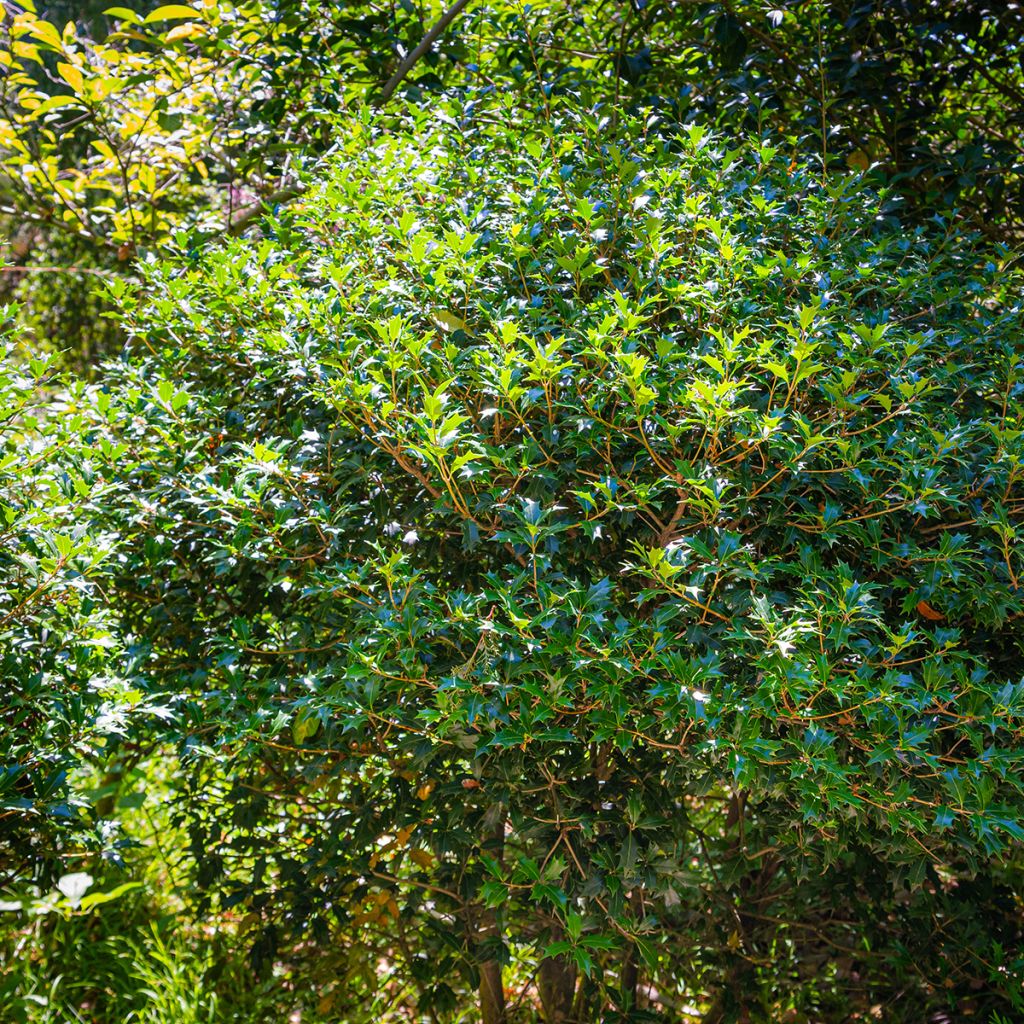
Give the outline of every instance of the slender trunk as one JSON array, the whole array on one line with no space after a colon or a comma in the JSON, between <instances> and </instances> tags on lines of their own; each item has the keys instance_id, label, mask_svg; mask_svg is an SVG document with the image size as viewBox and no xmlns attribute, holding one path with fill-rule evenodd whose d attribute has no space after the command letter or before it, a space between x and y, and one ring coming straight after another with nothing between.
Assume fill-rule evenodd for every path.
<instances>
[{"instance_id":1,"label":"slender trunk","mask_svg":"<svg viewBox=\"0 0 1024 1024\"><path fill-rule=\"evenodd\" d=\"M505 1024L506 1014L501 965L498 960L487 960L479 965L480 980L479 987L479 996L482 1024ZM481 921L481 939L491 937L484 932L484 928L493 929L492 935L497 933L496 916L489 911Z\"/></svg>"},{"instance_id":2,"label":"slender trunk","mask_svg":"<svg viewBox=\"0 0 1024 1024\"><path fill-rule=\"evenodd\" d=\"M501 959L490 958L479 962L479 999L482 1024L506 1024L506 1009L502 977ZM497 913L492 909L482 909L477 919L477 942L479 947L491 950L500 950L501 934ZM500 812L487 846L499 862L503 861L505 830L504 816L496 805L490 810ZM494 822L493 814L487 815Z\"/></svg>"},{"instance_id":3,"label":"slender trunk","mask_svg":"<svg viewBox=\"0 0 1024 1024\"><path fill-rule=\"evenodd\" d=\"M702 1018L702 1024L745 1024L749 1021L748 996L757 989L753 982L754 968L750 960L738 953L730 965L710 1006ZM736 911L739 935L743 948L749 952L758 930L758 920L745 916L744 909L749 903L758 905L760 895L766 891L779 866L779 862L772 856L767 856L758 871L750 873L740 879L737 886L739 898ZM747 795L742 789L731 794L724 826L727 831L736 828L737 832L730 846L730 853L741 851L745 843L745 819L747 807ZM731 903L736 890L726 893Z\"/></svg>"},{"instance_id":4,"label":"slender trunk","mask_svg":"<svg viewBox=\"0 0 1024 1024\"><path fill-rule=\"evenodd\" d=\"M627 1012L637 1007L637 997L639 982L639 950L635 944L631 944L627 952L620 974L620 989L621 1009ZM635 887L631 894L630 900L633 916L639 926L644 916L644 909L641 890Z\"/></svg>"},{"instance_id":5,"label":"slender trunk","mask_svg":"<svg viewBox=\"0 0 1024 1024\"><path fill-rule=\"evenodd\" d=\"M752 964L738 957L728 969L717 994L702 1018L702 1024L746 1024L750 1019L745 996L754 990L751 977L753 970Z\"/></svg>"},{"instance_id":6,"label":"slender trunk","mask_svg":"<svg viewBox=\"0 0 1024 1024\"><path fill-rule=\"evenodd\" d=\"M564 955L543 959L538 970L538 987L546 1024L562 1024L571 1019L576 988L577 974L575 967Z\"/></svg>"},{"instance_id":7,"label":"slender trunk","mask_svg":"<svg viewBox=\"0 0 1024 1024\"><path fill-rule=\"evenodd\" d=\"M601 1012L599 1006L599 994L593 978L584 976L578 984L570 1018L572 1022L586 1022L586 1024L601 1019Z\"/></svg>"},{"instance_id":8,"label":"slender trunk","mask_svg":"<svg viewBox=\"0 0 1024 1024\"><path fill-rule=\"evenodd\" d=\"M629 950L622 967L620 978L621 1009L627 1012L635 1008L637 1004L637 991L639 980L638 953L634 944Z\"/></svg>"}]
</instances>

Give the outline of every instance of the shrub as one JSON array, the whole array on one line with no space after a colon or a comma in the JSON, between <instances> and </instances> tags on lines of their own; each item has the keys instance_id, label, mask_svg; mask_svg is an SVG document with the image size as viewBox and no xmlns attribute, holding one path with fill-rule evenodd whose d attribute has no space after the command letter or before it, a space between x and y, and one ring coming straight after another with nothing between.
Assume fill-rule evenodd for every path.
<instances>
[{"instance_id":1,"label":"shrub","mask_svg":"<svg viewBox=\"0 0 1024 1024\"><path fill-rule=\"evenodd\" d=\"M918 1021L927 1007L1020 1007L1020 927L1009 865L1021 838L1022 619L1020 282L1004 252L981 250L946 223L908 231L885 196L799 163L766 139L729 148L721 138L554 106L550 121L525 122L499 99L481 107L419 115L415 124L354 122L324 183L259 237L149 265L145 301L122 293L134 341L108 377L120 496L105 513L126 537L111 584L151 699L172 701L193 799L186 808L201 885L252 916L257 959L293 939L371 948L413 983L419 1012L445 1020L473 988L488 1024L539 998L546 1021L704 1016L704 1020L835 1019L885 1001ZM502 993L502 965L515 959L537 983L517 996Z\"/></svg>"},{"instance_id":2,"label":"shrub","mask_svg":"<svg viewBox=\"0 0 1024 1024\"><path fill-rule=\"evenodd\" d=\"M95 468L82 438L89 402L84 387L75 387L54 398L58 383L53 357L18 359L10 325L14 308L1 308L3 360L0 374L0 698L0 889L32 880L45 883L66 868L67 843L99 842L80 792L71 785L70 774L97 756L101 740L93 728L99 716L106 716L110 729L126 708L122 688L109 673L108 658L116 643L110 628L109 612L98 599L93 576L110 542L86 529L90 503L96 496Z\"/></svg>"}]
</instances>

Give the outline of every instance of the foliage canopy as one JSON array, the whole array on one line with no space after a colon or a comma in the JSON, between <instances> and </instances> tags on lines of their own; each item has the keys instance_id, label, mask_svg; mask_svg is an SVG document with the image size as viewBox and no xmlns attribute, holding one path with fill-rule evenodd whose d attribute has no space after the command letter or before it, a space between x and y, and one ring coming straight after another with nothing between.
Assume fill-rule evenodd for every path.
<instances>
[{"instance_id":1,"label":"foliage canopy","mask_svg":"<svg viewBox=\"0 0 1024 1024\"><path fill-rule=\"evenodd\" d=\"M139 841L174 844L175 901L234 930L265 974L304 966L293 997L318 1020L375 1021L387 1002L402 1020L742 1021L957 1018L1024 1012L1021 846L1024 837L1023 330L1019 257L1006 243L1020 228L1019 148L1014 127L1020 13L1012 5L828 2L455 4L449 29L412 61L440 3L203 2L72 12L8 4L0 44L0 182L15 255L29 266L7 282L28 307L3 309L7 358L0 372L0 883L23 913L64 915L50 933L80 943L74 922L138 886L117 874ZM169 801L141 833L122 812L145 774ZM87 384L18 337L17 315L87 372ZM166 968L174 959L162 924L148 942ZM232 1003L254 1016L271 983ZM54 286L52 269L106 288ZM116 334L128 340L119 357L98 363ZM202 999L174 996L198 1020Z\"/></svg>"},{"instance_id":2,"label":"foliage canopy","mask_svg":"<svg viewBox=\"0 0 1024 1024\"><path fill-rule=\"evenodd\" d=\"M534 950L549 981L548 1015L637 1009L640 965L667 1008L691 986L774 1013L790 1005L811 1013L843 995L848 976L811 986L803 973L836 948L868 948L850 966L874 998L911 983L936 997L941 962L977 977L983 957L956 939L909 946L891 908L934 920L953 913L971 940L1012 948L1017 925L993 920L951 877L1000 891L992 857L1022 837L1019 522L1021 445L1017 283L1003 260L942 224L908 231L852 176L823 176L760 140L733 150L698 127L679 134L560 106L530 128L499 104L440 118L426 114L409 131L362 120L317 191L262 239L199 251L147 269L147 300L127 300L134 339L108 386L121 499L109 509L123 537L117 599L140 646L137 665L153 699L172 702L185 756L235 767L214 801L199 766L194 840L200 881L261 920L265 954L284 936L396 925L424 1004L444 1012L456 972L481 989L484 1011L507 947ZM998 975L983 980L1007 998L1020 979Z\"/></svg>"}]
</instances>

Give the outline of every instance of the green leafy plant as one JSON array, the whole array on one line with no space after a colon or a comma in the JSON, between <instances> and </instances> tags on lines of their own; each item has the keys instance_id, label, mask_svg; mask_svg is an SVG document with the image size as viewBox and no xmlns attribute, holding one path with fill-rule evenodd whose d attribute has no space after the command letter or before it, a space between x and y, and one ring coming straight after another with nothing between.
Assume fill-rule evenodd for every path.
<instances>
[{"instance_id":1,"label":"green leafy plant","mask_svg":"<svg viewBox=\"0 0 1024 1024\"><path fill-rule=\"evenodd\" d=\"M287 998L269 999L266 986L255 983L242 953L235 955L226 936L213 936L188 930L149 897L144 900L129 896L96 912L92 908L64 915L41 916L6 927L0 949L0 996L11 1024L47 1024L136 1022L140 1024L218 1024L229 1021L261 1022L279 1020ZM67 956L60 964L50 951L59 947Z\"/></svg>"},{"instance_id":2,"label":"green leafy plant","mask_svg":"<svg viewBox=\"0 0 1024 1024\"><path fill-rule=\"evenodd\" d=\"M126 538L107 584L132 643L133 669L152 701L172 700L191 802L181 804L202 888L251 915L258 962L288 943L367 950L411 982L417 1012L445 1020L474 993L485 1024L512 1019L535 1002L546 1020L637 1019L823 1019L893 1000L916 1020L923 1006L1020 1007L1021 964L1000 953L1021 946L1013 863L1022 827L1021 383L1019 283L1007 252L981 249L949 223L910 229L856 177L811 170L765 138L730 147L697 126L680 133L553 99L542 116L524 118L513 95L472 106L433 108L402 121L355 117L323 183L253 240L194 250L147 268L145 299L116 284L134 341L105 382L110 404L98 428L120 447L100 523ZM506 991L511 963L534 981Z\"/></svg>"},{"instance_id":3,"label":"green leafy plant","mask_svg":"<svg viewBox=\"0 0 1024 1024\"><path fill-rule=\"evenodd\" d=\"M18 359L11 329L13 307L2 308L4 357L0 377L0 699L0 889L31 879L42 882L67 872L62 858L79 843L102 844L82 796L70 781L75 770L101 756L102 739L94 727L101 717L111 723L134 702L108 662L117 645L108 609L104 608L95 587L95 572L112 545L109 537L88 530L89 508L98 493L93 453L83 437L96 412L83 385L62 386L52 357Z\"/></svg>"}]
</instances>

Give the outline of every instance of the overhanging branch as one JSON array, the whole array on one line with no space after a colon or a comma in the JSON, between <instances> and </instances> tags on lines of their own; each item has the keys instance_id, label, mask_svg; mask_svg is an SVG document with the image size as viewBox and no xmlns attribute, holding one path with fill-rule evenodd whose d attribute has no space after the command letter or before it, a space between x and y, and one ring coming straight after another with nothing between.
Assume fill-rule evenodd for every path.
<instances>
[{"instance_id":1,"label":"overhanging branch","mask_svg":"<svg viewBox=\"0 0 1024 1024\"><path fill-rule=\"evenodd\" d=\"M379 107L383 106L415 65L431 48L435 42L451 23L462 11L469 4L470 0L457 0L441 17L438 21L425 35L419 44L408 54L399 67L383 88L374 105Z\"/></svg>"},{"instance_id":2,"label":"overhanging branch","mask_svg":"<svg viewBox=\"0 0 1024 1024\"><path fill-rule=\"evenodd\" d=\"M424 36L420 42L406 57L375 99L373 104L379 108L384 106L415 65L430 49L447 28L469 4L472 0L456 0ZM239 235L260 216L266 207L287 202L304 194L305 187L293 186L278 191L238 211L231 217L227 234L234 236Z\"/></svg>"}]
</instances>

